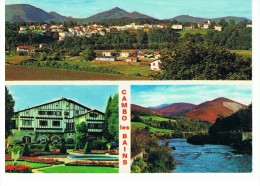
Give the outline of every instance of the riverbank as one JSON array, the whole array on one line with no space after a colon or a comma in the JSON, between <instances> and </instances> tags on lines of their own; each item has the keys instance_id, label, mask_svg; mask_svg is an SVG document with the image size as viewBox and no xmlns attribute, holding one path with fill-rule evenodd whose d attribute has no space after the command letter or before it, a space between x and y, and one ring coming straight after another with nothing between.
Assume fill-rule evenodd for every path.
<instances>
[{"instance_id":1,"label":"riverbank","mask_svg":"<svg viewBox=\"0 0 260 186\"><path fill-rule=\"evenodd\" d=\"M195 145L203 145L207 144L220 145L225 145L230 146L241 152L246 153L252 154L252 139L250 138L244 140L242 139L232 139L231 137L227 138L222 138L218 136L213 136L205 134L206 135L197 135L190 137L187 139L187 143L189 143Z\"/></svg>"}]
</instances>

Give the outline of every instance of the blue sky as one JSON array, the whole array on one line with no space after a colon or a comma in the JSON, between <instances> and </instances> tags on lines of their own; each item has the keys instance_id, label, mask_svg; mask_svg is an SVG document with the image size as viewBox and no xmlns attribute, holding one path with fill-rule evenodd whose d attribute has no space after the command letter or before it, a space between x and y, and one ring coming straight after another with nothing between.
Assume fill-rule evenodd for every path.
<instances>
[{"instance_id":1,"label":"blue sky","mask_svg":"<svg viewBox=\"0 0 260 186\"><path fill-rule=\"evenodd\" d=\"M136 11L161 19L170 18L174 17L178 15L188 15L208 18L212 18L226 16L234 16L245 17L251 19L252 17L251 4L251 0L6 0L5 3L8 4L30 4L39 8L43 9L48 12L55 11L60 14L73 17L84 18L95 14L104 11L111 9L115 7L119 7L129 12Z\"/></svg>"},{"instance_id":2,"label":"blue sky","mask_svg":"<svg viewBox=\"0 0 260 186\"><path fill-rule=\"evenodd\" d=\"M59 99L63 97L71 99L84 105L92 109L96 109L101 111L105 111L106 104L108 99L111 94L112 98L118 91L118 86L67 86L63 85L55 86L49 86L45 85L39 86L29 86L21 85L19 86L7 86L15 101L15 111L20 110L41 104Z\"/></svg>"},{"instance_id":3,"label":"blue sky","mask_svg":"<svg viewBox=\"0 0 260 186\"><path fill-rule=\"evenodd\" d=\"M212 100L219 97L225 97L233 100L247 105L251 103L252 99L252 88L250 83L245 85L172 85L166 86L158 85L151 85L147 86L145 85L141 85L131 86L131 98L132 104L135 104L146 107L151 106L155 106L160 105L166 103L173 103L184 102L188 103L199 104L205 101Z\"/></svg>"}]
</instances>

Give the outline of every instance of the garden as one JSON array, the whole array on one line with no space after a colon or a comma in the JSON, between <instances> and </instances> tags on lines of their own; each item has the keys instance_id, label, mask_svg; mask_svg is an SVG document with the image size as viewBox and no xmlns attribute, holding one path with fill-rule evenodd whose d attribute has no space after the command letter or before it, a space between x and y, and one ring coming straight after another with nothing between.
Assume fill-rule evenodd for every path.
<instances>
[{"instance_id":1,"label":"garden","mask_svg":"<svg viewBox=\"0 0 260 186\"><path fill-rule=\"evenodd\" d=\"M105 141L99 140L88 140L85 144L83 150L78 143L74 144L74 142L69 139L65 143L64 139L61 143L53 142L54 143L43 142L32 144L27 143L23 144L21 143L17 143L11 147L10 146L6 152L5 161L5 169L6 173L118 173L118 148L112 144Z\"/></svg>"}]
</instances>

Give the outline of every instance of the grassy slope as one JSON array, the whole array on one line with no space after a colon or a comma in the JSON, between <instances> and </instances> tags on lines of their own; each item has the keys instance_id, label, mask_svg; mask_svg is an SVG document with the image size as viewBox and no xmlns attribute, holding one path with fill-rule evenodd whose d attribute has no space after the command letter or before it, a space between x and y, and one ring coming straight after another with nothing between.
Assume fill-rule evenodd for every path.
<instances>
[{"instance_id":1,"label":"grassy slope","mask_svg":"<svg viewBox=\"0 0 260 186\"><path fill-rule=\"evenodd\" d=\"M173 132L172 130L164 129L160 129L152 127L150 127L150 132L155 133L159 132L160 133L169 133ZM148 125L146 125L140 122L131 122L131 125L132 129L139 128L144 128Z\"/></svg>"},{"instance_id":2,"label":"grassy slope","mask_svg":"<svg viewBox=\"0 0 260 186\"><path fill-rule=\"evenodd\" d=\"M50 164L36 163L22 161L18 161L17 163L22 165L31 166L32 169L43 168L43 167L47 167L52 166ZM13 161L5 161L5 165L9 164L13 164Z\"/></svg>"},{"instance_id":3,"label":"grassy slope","mask_svg":"<svg viewBox=\"0 0 260 186\"><path fill-rule=\"evenodd\" d=\"M207 34L208 30L200 29L194 29L192 30L183 30L179 32L181 38L183 38L184 37L186 33L195 34L199 33L203 35Z\"/></svg>"},{"instance_id":4,"label":"grassy slope","mask_svg":"<svg viewBox=\"0 0 260 186\"><path fill-rule=\"evenodd\" d=\"M141 119L146 120L150 120L151 117L153 121L169 121L169 119L167 118L156 116L140 116ZM171 121L173 121L172 119Z\"/></svg>"},{"instance_id":5,"label":"grassy slope","mask_svg":"<svg viewBox=\"0 0 260 186\"><path fill-rule=\"evenodd\" d=\"M41 170L42 172L47 173L118 173L118 168L108 167L90 166L55 166L57 167L53 167L42 169Z\"/></svg>"}]
</instances>

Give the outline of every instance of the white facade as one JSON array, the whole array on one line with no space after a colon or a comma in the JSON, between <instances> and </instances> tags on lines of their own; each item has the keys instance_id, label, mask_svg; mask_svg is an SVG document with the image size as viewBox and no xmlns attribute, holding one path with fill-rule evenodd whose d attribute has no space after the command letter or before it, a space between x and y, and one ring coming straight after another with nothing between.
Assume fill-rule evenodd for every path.
<instances>
[{"instance_id":1,"label":"white facade","mask_svg":"<svg viewBox=\"0 0 260 186\"><path fill-rule=\"evenodd\" d=\"M75 141L75 127L78 123L77 117L87 112L91 114L91 109L72 100L62 98L62 99L44 104L26 109L21 111L16 112L12 119L15 123L15 127L12 131L13 135L13 142L17 141L28 142L33 143L41 141L52 141L57 140L71 138ZM102 121L100 118L100 122L102 123L104 119Z\"/></svg>"},{"instance_id":2,"label":"white facade","mask_svg":"<svg viewBox=\"0 0 260 186\"><path fill-rule=\"evenodd\" d=\"M159 63L161 63L161 61L157 59L157 60L154 61L150 63L151 67L151 70L154 71L160 71Z\"/></svg>"},{"instance_id":3,"label":"white facade","mask_svg":"<svg viewBox=\"0 0 260 186\"><path fill-rule=\"evenodd\" d=\"M171 28L175 30L182 30L183 28L184 27L180 24L174 24L174 26L173 24Z\"/></svg>"}]
</instances>

